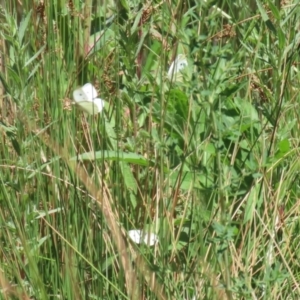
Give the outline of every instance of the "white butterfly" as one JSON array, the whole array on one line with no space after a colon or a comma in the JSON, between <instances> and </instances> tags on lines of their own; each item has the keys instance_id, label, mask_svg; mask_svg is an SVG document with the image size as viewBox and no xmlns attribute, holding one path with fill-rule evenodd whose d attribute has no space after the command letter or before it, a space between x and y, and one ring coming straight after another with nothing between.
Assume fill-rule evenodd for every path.
<instances>
[{"instance_id":1,"label":"white butterfly","mask_svg":"<svg viewBox=\"0 0 300 300\"><path fill-rule=\"evenodd\" d=\"M158 240L158 236L157 235L152 233L148 234L149 233L144 233L143 230L130 230L129 229L128 234L132 241L138 244L142 244L143 243L149 246L153 246Z\"/></svg>"},{"instance_id":2,"label":"white butterfly","mask_svg":"<svg viewBox=\"0 0 300 300\"><path fill-rule=\"evenodd\" d=\"M104 101L99 98L95 98L98 96L97 92L95 88L91 83L88 83L83 86L82 87L75 90L74 89L73 96L74 100L76 103L81 109L89 114L94 115L99 113L103 110L104 106Z\"/></svg>"},{"instance_id":3,"label":"white butterfly","mask_svg":"<svg viewBox=\"0 0 300 300\"><path fill-rule=\"evenodd\" d=\"M188 64L187 60L184 55L181 54L180 53L172 63L169 68L169 69L167 74L170 81L172 78L176 80L176 74L180 72L182 70L188 66Z\"/></svg>"}]
</instances>

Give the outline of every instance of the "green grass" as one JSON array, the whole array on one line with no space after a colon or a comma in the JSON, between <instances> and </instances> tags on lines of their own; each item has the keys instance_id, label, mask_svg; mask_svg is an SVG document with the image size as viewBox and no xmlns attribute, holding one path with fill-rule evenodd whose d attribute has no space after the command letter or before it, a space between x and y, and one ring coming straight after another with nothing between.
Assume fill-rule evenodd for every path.
<instances>
[{"instance_id":1,"label":"green grass","mask_svg":"<svg viewBox=\"0 0 300 300\"><path fill-rule=\"evenodd\" d=\"M46 1L25 1L21 3L4 1L0 10L0 214L0 299L300 299L299 233L299 90L299 27L300 7L298 1L206 1L166 1L158 2L130 1ZM90 81L105 101L105 110L96 116L85 115L72 101L73 90ZM133 228L157 234L159 242L152 246L134 244L126 233ZM167 73L171 64L181 53L189 65L180 73L168 78Z\"/></svg>"}]
</instances>

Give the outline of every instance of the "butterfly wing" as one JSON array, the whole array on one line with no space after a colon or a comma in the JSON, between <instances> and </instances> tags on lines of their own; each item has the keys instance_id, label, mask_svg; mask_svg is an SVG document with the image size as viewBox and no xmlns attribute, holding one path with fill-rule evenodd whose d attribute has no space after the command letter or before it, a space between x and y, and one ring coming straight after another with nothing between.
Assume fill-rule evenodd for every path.
<instances>
[{"instance_id":1,"label":"butterfly wing","mask_svg":"<svg viewBox=\"0 0 300 300\"><path fill-rule=\"evenodd\" d=\"M83 90L81 89L83 88L79 88L73 91L73 98L76 103L83 102L83 101L87 101L87 97Z\"/></svg>"},{"instance_id":2,"label":"butterfly wing","mask_svg":"<svg viewBox=\"0 0 300 300\"><path fill-rule=\"evenodd\" d=\"M97 100L101 100L101 103L96 102L92 101L93 102L87 101L83 101L77 102L77 105L85 112L90 115L95 115L99 113L103 110L104 104L104 102L100 99L94 99Z\"/></svg>"},{"instance_id":3,"label":"butterfly wing","mask_svg":"<svg viewBox=\"0 0 300 300\"><path fill-rule=\"evenodd\" d=\"M177 73L184 69L184 68L188 66L187 60L185 59L181 59L176 62L177 64L176 63L175 73Z\"/></svg>"},{"instance_id":4,"label":"butterfly wing","mask_svg":"<svg viewBox=\"0 0 300 300\"><path fill-rule=\"evenodd\" d=\"M128 233L129 236L132 241L138 244L140 244L142 240L142 234L141 230L129 230Z\"/></svg>"},{"instance_id":5,"label":"butterfly wing","mask_svg":"<svg viewBox=\"0 0 300 300\"><path fill-rule=\"evenodd\" d=\"M93 101L95 105L96 108L95 111L97 110L97 113L101 112L103 110L104 106L104 102L103 100L99 98L95 98Z\"/></svg>"},{"instance_id":6,"label":"butterfly wing","mask_svg":"<svg viewBox=\"0 0 300 300\"><path fill-rule=\"evenodd\" d=\"M177 79L176 73L177 74L182 70L188 66L188 64L187 60L184 55L181 54L176 57L176 58L171 64L167 74L170 81L171 80L173 76L173 80L176 81ZM179 79L179 76L178 77Z\"/></svg>"},{"instance_id":7,"label":"butterfly wing","mask_svg":"<svg viewBox=\"0 0 300 300\"><path fill-rule=\"evenodd\" d=\"M82 110L91 115L94 115L99 113L103 110L104 106L104 102L101 98L96 98L97 96L97 92L95 88L91 83L87 83L81 88L74 90L73 95L74 100L76 103Z\"/></svg>"},{"instance_id":8,"label":"butterfly wing","mask_svg":"<svg viewBox=\"0 0 300 300\"><path fill-rule=\"evenodd\" d=\"M144 239L143 241L146 245L151 246L153 246L158 240L158 238L156 234L152 233L147 233L144 235Z\"/></svg>"},{"instance_id":9,"label":"butterfly wing","mask_svg":"<svg viewBox=\"0 0 300 300\"><path fill-rule=\"evenodd\" d=\"M86 100L89 101L94 101L92 100L98 96L98 94L95 88L91 83L89 83L85 84L82 88L82 90L86 96Z\"/></svg>"},{"instance_id":10,"label":"butterfly wing","mask_svg":"<svg viewBox=\"0 0 300 300\"><path fill-rule=\"evenodd\" d=\"M129 236L132 241L138 244L144 243L145 244L149 246L153 246L157 241L158 243L158 237L156 234L150 233L144 233L144 231L142 230L129 230L128 233Z\"/></svg>"}]
</instances>

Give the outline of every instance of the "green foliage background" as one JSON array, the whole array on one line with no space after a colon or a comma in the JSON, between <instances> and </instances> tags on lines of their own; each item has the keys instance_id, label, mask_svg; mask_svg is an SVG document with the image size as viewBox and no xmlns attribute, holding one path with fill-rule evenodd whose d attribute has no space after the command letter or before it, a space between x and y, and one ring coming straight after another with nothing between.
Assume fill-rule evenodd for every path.
<instances>
[{"instance_id":1,"label":"green foliage background","mask_svg":"<svg viewBox=\"0 0 300 300\"><path fill-rule=\"evenodd\" d=\"M0 81L0 277L1 299L299 299L299 182L299 100L299 1L150 1L29 1L3 1L0 12ZM72 102L72 90L88 82L93 83L105 101L105 111L95 116L84 115ZM152 247L134 244L128 237L127 231L137 229L157 234L159 241ZM179 54L187 58L188 66L183 71L168 78L167 74L169 67Z\"/></svg>"}]
</instances>

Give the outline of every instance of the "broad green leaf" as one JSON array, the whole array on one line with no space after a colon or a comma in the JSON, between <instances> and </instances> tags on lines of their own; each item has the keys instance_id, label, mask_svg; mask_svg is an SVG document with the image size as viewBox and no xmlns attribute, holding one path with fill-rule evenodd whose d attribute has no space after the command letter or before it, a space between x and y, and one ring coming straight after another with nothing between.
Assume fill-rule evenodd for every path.
<instances>
[{"instance_id":1,"label":"broad green leaf","mask_svg":"<svg viewBox=\"0 0 300 300\"><path fill-rule=\"evenodd\" d=\"M137 183L133 175L132 171L130 167L127 163L121 162L120 163L120 169L121 167L123 177L127 190L130 194L130 196L132 207L136 208L137 204L136 198L135 196L137 192Z\"/></svg>"},{"instance_id":2,"label":"broad green leaf","mask_svg":"<svg viewBox=\"0 0 300 300\"><path fill-rule=\"evenodd\" d=\"M282 140L279 144L279 148L281 152L286 153L290 150L290 144L288 139L284 139L286 140Z\"/></svg>"},{"instance_id":3,"label":"broad green leaf","mask_svg":"<svg viewBox=\"0 0 300 300\"><path fill-rule=\"evenodd\" d=\"M213 183L211 179L207 178L209 177L199 172L182 172L182 174L179 173L181 172L175 171L170 174L170 182L172 186L176 185L179 178L180 178L180 189L187 191L195 188L197 189L201 189L204 187L211 187Z\"/></svg>"},{"instance_id":4,"label":"broad green leaf","mask_svg":"<svg viewBox=\"0 0 300 300\"><path fill-rule=\"evenodd\" d=\"M87 152L72 158L70 159L73 160L77 160L75 159L84 160L100 160L117 161L121 161L125 162L139 165L143 166L147 166L149 165L149 161L142 156L138 154L130 152L113 151L105 150L103 151L91 152Z\"/></svg>"}]
</instances>

